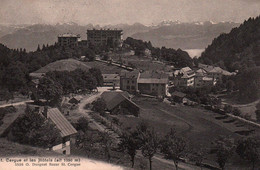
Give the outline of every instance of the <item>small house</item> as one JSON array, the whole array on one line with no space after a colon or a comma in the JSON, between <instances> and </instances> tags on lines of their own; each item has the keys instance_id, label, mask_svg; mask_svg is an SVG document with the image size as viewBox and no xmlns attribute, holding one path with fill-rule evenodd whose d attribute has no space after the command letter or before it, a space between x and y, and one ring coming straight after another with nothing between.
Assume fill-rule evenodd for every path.
<instances>
[{"instance_id":1,"label":"small house","mask_svg":"<svg viewBox=\"0 0 260 170\"><path fill-rule=\"evenodd\" d=\"M49 108L47 111L47 115L42 114L45 116L45 117L50 119L56 126L59 131L62 138L62 143L58 144L57 144L50 149L53 150L53 151L67 155L71 154L70 153L70 151L71 141L73 137L77 132L76 130L70 123L63 115L59 110L58 108Z\"/></svg>"},{"instance_id":2,"label":"small house","mask_svg":"<svg viewBox=\"0 0 260 170\"><path fill-rule=\"evenodd\" d=\"M131 102L130 95L126 92L112 92L106 91L108 92L104 92L101 96L103 98L106 103L106 109L112 114L129 114L133 115L137 117L139 115L140 109L138 105L136 105L132 100Z\"/></svg>"},{"instance_id":3,"label":"small house","mask_svg":"<svg viewBox=\"0 0 260 170\"><path fill-rule=\"evenodd\" d=\"M68 102L72 104L76 104L75 105L79 103L80 103L80 99L79 99L75 97L74 97L72 98L68 101Z\"/></svg>"},{"instance_id":4,"label":"small house","mask_svg":"<svg viewBox=\"0 0 260 170\"><path fill-rule=\"evenodd\" d=\"M103 84L104 86L119 87L120 85L120 78L119 74L102 74L103 80Z\"/></svg>"}]
</instances>

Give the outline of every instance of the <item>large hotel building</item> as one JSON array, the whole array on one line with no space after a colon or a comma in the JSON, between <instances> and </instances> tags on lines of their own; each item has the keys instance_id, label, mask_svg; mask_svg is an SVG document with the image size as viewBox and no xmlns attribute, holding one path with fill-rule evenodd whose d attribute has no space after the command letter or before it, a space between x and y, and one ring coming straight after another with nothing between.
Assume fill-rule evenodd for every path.
<instances>
[{"instance_id":1,"label":"large hotel building","mask_svg":"<svg viewBox=\"0 0 260 170\"><path fill-rule=\"evenodd\" d=\"M72 33L68 33L64 34L58 35L58 43L62 46L78 46L78 43L80 39L80 35L70 34Z\"/></svg>"},{"instance_id":2,"label":"large hotel building","mask_svg":"<svg viewBox=\"0 0 260 170\"><path fill-rule=\"evenodd\" d=\"M114 29L115 30L109 29L100 29L98 30L94 29L92 30L87 30L87 39L89 44L97 46L102 46L102 45L114 47L120 47L122 44L122 30L118 30Z\"/></svg>"}]
</instances>

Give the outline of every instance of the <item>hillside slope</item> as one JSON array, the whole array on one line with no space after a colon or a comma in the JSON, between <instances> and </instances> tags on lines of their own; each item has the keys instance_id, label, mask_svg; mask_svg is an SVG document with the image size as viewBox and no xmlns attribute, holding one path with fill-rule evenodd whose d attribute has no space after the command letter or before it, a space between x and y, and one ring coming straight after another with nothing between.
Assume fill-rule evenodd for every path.
<instances>
[{"instance_id":1,"label":"hillside slope","mask_svg":"<svg viewBox=\"0 0 260 170\"><path fill-rule=\"evenodd\" d=\"M203 52L200 60L207 64L215 64L226 68L231 71L238 70L249 67L260 66L260 16L255 18L250 18L242 24L237 28L232 29L230 33L226 34L222 34L213 40L212 44L207 47L204 53Z\"/></svg>"},{"instance_id":2,"label":"hillside slope","mask_svg":"<svg viewBox=\"0 0 260 170\"><path fill-rule=\"evenodd\" d=\"M43 67L36 71L34 72L37 73L45 73L51 71L72 71L76 69L81 69L86 71L90 69L91 67L87 65L80 61L73 59L65 59L63 60L59 60L49 64Z\"/></svg>"}]
</instances>

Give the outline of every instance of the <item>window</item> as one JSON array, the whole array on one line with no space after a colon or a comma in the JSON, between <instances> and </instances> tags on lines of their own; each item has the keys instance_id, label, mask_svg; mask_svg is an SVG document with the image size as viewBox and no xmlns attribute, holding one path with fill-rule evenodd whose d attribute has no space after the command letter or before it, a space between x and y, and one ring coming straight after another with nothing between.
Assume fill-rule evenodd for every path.
<instances>
[{"instance_id":1,"label":"window","mask_svg":"<svg viewBox=\"0 0 260 170\"><path fill-rule=\"evenodd\" d=\"M130 86L127 86L128 91L130 88Z\"/></svg>"},{"instance_id":2,"label":"window","mask_svg":"<svg viewBox=\"0 0 260 170\"><path fill-rule=\"evenodd\" d=\"M134 83L134 81L131 82Z\"/></svg>"},{"instance_id":3,"label":"window","mask_svg":"<svg viewBox=\"0 0 260 170\"><path fill-rule=\"evenodd\" d=\"M130 82L128 79L127 81L128 85Z\"/></svg>"},{"instance_id":4,"label":"window","mask_svg":"<svg viewBox=\"0 0 260 170\"><path fill-rule=\"evenodd\" d=\"M66 150L65 151L64 149L63 154L66 155Z\"/></svg>"},{"instance_id":5,"label":"window","mask_svg":"<svg viewBox=\"0 0 260 170\"><path fill-rule=\"evenodd\" d=\"M134 90L135 90L135 86L131 86L131 89Z\"/></svg>"}]
</instances>

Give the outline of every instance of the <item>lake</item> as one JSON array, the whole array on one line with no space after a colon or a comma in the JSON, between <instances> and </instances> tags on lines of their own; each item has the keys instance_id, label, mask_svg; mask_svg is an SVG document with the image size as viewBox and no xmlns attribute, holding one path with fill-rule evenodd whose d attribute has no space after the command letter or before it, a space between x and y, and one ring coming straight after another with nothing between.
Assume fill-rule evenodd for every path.
<instances>
[{"instance_id":1,"label":"lake","mask_svg":"<svg viewBox=\"0 0 260 170\"><path fill-rule=\"evenodd\" d=\"M191 58L194 58L196 55L196 57L200 57L201 53L206 49L187 49L183 50L185 51L189 54Z\"/></svg>"}]
</instances>

